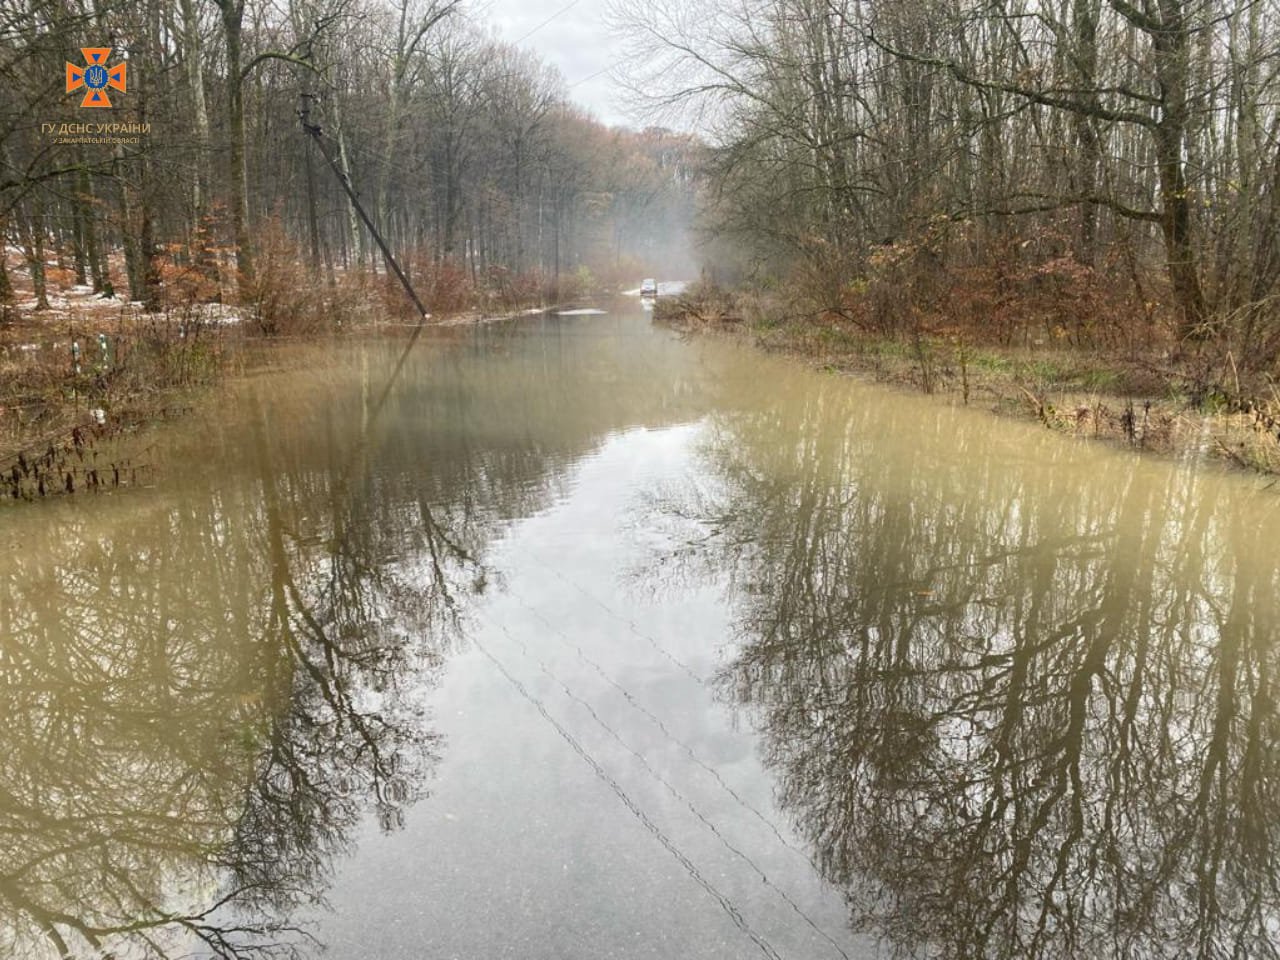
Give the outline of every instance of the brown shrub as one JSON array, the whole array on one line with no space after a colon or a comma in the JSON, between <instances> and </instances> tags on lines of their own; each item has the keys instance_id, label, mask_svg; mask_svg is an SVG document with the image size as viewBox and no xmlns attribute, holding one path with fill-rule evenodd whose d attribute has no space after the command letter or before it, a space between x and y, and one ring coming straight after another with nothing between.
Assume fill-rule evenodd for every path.
<instances>
[{"instance_id":1,"label":"brown shrub","mask_svg":"<svg viewBox=\"0 0 1280 960\"><path fill-rule=\"evenodd\" d=\"M958 336L970 342L1007 346L1062 345L1132 351L1138 345L1162 344L1167 335L1152 304L1143 302L1119 264L1087 265L1071 255L1069 237L1046 231L1035 237L985 236L977 242L972 225L936 218L914 235L877 244L860 260L840 253L829 244L813 239L791 279L791 314L820 323L848 322L866 331L888 337L932 335Z\"/></svg>"},{"instance_id":2,"label":"brown shrub","mask_svg":"<svg viewBox=\"0 0 1280 960\"><path fill-rule=\"evenodd\" d=\"M422 283L426 290L424 303L432 314L447 315L461 312L474 305L474 290L467 272L463 266L450 259L431 261Z\"/></svg>"},{"instance_id":3,"label":"brown shrub","mask_svg":"<svg viewBox=\"0 0 1280 960\"><path fill-rule=\"evenodd\" d=\"M252 281L241 285L241 304L251 312L247 319L265 336L290 336L314 333L333 324L325 309L326 299L323 281L305 266L305 258L296 244L288 237L278 219L272 218L261 225L257 233L255 271Z\"/></svg>"}]
</instances>

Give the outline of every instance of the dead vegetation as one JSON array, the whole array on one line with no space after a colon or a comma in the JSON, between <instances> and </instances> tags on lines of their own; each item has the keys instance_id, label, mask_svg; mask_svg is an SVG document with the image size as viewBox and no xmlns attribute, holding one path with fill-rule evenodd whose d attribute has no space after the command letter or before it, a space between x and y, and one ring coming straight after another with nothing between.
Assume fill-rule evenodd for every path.
<instances>
[{"instance_id":1,"label":"dead vegetation","mask_svg":"<svg viewBox=\"0 0 1280 960\"><path fill-rule=\"evenodd\" d=\"M214 305L150 315L129 304L93 296L90 292L56 297L55 306L39 315L26 315L0 328L0 474L6 496L25 498L119 485L139 479L136 454L123 452L132 444L124 443L140 425L167 416L184 407L194 389L217 380L228 365L238 333Z\"/></svg>"},{"instance_id":2,"label":"dead vegetation","mask_svg":"<svg viewBox=\"0 0 1280 960\"><path fill-rule=\"evenodd\" d=\"M104 267L106 294L76 283L66 253L46 244L38 296L28 255L14 247L4 252L4 288L0 290L0 478L7 497L26 499L134 482L140 475L130 438L148 423L185 409L199 390L242 368L262 351L246 350L250 344L341 336L399 336L420 321L399 283L390 273L312 265L276 219L262 224L256 238L256 269L251 281L236 282L234 248L202 233L193 246L173 246L158 257L158 296L151 308L113 293L125 287L123 258L114 256ZM404 258L410 278L436 323L478 320L587 296L614 278L599 279L584 267L556 278L493 267L476 277L455 263L420 248Z\"/></svg>"},{"instance_id":3,"label":"dead vegetation","mask_svg":"<svg viewBox=\"0 0 1280 960\"><path fill-rule=\"evenodd\" d=\"M1065 255L1030 255L1024 245L1012 245L993 261L967 262L942 246L947 234L953 242L959 230L950 225L915 242L883 245L854 279L832 280L833 265L815 253L784 282L756 282L735 293L704 281L658 303L654 321L685 331L740 331L764 348L799 356L821 369L861 375L1038 422L1065 435L1096 438L1166 455L1208 457L1265 473L1280 473L1280 337L1280 319L1262 309L1216 320L1215 334L1208 339L1179 337L1177 319L1158 283L1118 282L1119 263L1095 270Z\"/></svg>"},{"instance_id":4,"label":"dead vegetation","mask_svg":"<svg viewBox=\"0 0 1280 960\"><path fill-rule=\"evenodd\" d=\"M694 330L709 326L729 326L741 323L743 319L738 298L734 293L706 279L702 278L677 295L657 298L654 308L654 321L673 328L683 330Z\"/></svg>"}]
</instances>

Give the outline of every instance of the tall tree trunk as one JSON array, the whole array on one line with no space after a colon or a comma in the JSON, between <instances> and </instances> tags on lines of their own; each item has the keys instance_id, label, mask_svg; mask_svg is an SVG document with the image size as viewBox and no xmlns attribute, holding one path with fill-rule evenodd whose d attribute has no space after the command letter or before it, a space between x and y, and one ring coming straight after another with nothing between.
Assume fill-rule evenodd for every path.
<instances>
[{"instance_id":1,"label":"tall tree trunk","mask_svg":"<svg viewBox=\"0 0 1280 960\"><path fill-rule=\"evenodd\" d=\"M207 109L198 14L195 0L181 0L182 33L184 62L192 112L192 122L197 157L196 174L191 183L192 197L193 225L198 228L210 199L208 164L210 139L210 123Z\"/></svg>"},{"instance_id":2,"label":"tall tree trunk","mask_svg":"<svg viewBox=\"0 0 1280 960\"><path fill-rule=\"evenodd\" d=\"M96 199L93 190L93 180L86 166L81 166L77 173L77 192L76 203L82 210L83 243L88 264L90 278L94 293L110 294L109 273L104 265L102 250L98 232Z\"/></svg>"},{"instance_id":3,"label":"tall tree trunk","mask_svg":"<svg viewBox=\"0 0 1280 960\"><path fill-rule=\"evenodd\" d=\"M1074 0L1072 9L1075 40L1075 70L1081 90L1095 91L1098 59L1097 29L1100 12L1100 0ZM1072 115L1077 152L1077 188L1081 196L1092 199L1097 193L1099 172L1102 160L1100 140L1092 118L1082 111ZM1098 208L1095 203L1088 200L1079 204L1080 220L1076 243L1076 260L1089 265L1094 264ZM1098 96L1090 92L1090 104L1098 105Z\"/></svg>"},{"instance_id":4,"label":"tall tree trunk","mask_svg":"<svg viewBox=\"0 0 1280 960\"><path fill-rule=\"evenodd\" d=\"M389 227L388 205L391 170L389 164L396 162L396 143L400 117L401 86L404 81L403 72L406 68L400 59L402 55L399 50L392 64L392 77L388 94L386 123L387 127L382 153L383 167L378 177L375 207L375 222L382 231ZM407 6L402 8L401 29L403 45L404 13Z\"/></svg>"},{"instance_id":5,"label":"tall tree trunk","mask_svg":"<svg viewBox=\"0 0 1280 960\"><path fill-rule=\"evenodd\" d=\"M226 106L228 126L228 173L231 215L240 285L250 285L254 278L254 260L249 223L242 65L242 35L245 0L215 0L220 10L227 55Z\"/></svg>"},{"instance_id":6,"label":"tall tree trunk","mask_svg":"<svg viewBox=\"0 0 1280 960\"><path fill-rule=\"evenodd\" d=\"M1179 315L1179 334L1185 338L1203 337L1208 311L1201 284L1193 235L1192 211L1186 178L1183 152L1189 119L1187 92L1190 29L1179 0L1159 0L1164 29L1150 31L1155 57L1155 70L1161 97L1161 114L1154 130L1154 137L1161 204L1161 226L1165 244L1168 273Z\"/></svg>"},{"instance_id":7,"label":"tall tree trunk","mask_svg":"<svg viewBox=\"0 0 1280 960\"><path fill-rule=\"evenodd\" d=\"M514 143L514 210L515 244L514 272L518 274L524 271L523 187L522 174L522 137L517 136Z\"/></svg>"},{"instance_id":8,"label":"tall tree trunk","mask_svg":"<svg viewBox=\"0 0 1280 960\"><path fill-rule=\"evenodd\" d=\"M553 215L554 219L553 254L553 278L554 295L558 300L560 292L561 264L562 220L563 220L562 197L557 195L554 205Z\"/></svg>"},{"instance_id":9,"label":"tall tree trunk","mask_svg":"<svg viewBox=\"0 0 1280 960\"><path fill-rule=\"evenodd\" d=\"M14 292L7 268L6 255L4 247L7 239L7 220L0 216L0 321L8 321L12 316L11 308L14 300Z\"/></svg>"},{"instance_id":10,"label":"tall tree trunk","mask_svg":"<svg viewBox=\"0 0 1280 960\"><path fill-rule=\"evenodd\" d=\"M131 301L144 301L146 296L145 270L140 249L140 227L136 186L129 181L126 155L123 145L117 144L115 152L116 175L119 181L119 219L129 297Z\"/></svg>"},{"instance_id":11,"label":"tall tree trunk","mask_svg":"<svg viewBox=\"0 0 1280 960\"><path fill-rule=\"evenodd\" d=\"M26 221L26 229L24 238L27 258L33 285L37 311L49 310L50 306L47 296L47 290L45 266L45 213L42 195L37 191L32 201L31 212Z\"/></svg>"},{"instance_id":12,"label":"tall tree trunk","mask_svg":"<svg viewBox=\"0 0 1280 960\"><path fill-rule=\"evenodd\" d=\"M89 273L88 268L88 259L85 240L86 226L86 206L80 197L74 196L72 200L72 235L75 282L82 286L87 285Z\"/></svg>"},{"instance_id":13,"label":"tall tree trunk","mask_svg":"<svg viewBox=\"0 0 1280 960\"><path fill-rule=\"evenodd\" d=\"M139 190L139 252L143 302L147 311L156 312L161 308L160 289L160 277L154 226L154 205L151 151L143 148L137 155ZM146 13L147 27L139 55L144 61L157 48L160 31L158 6L156 0L148 0ZM147 127L152 90L146 78L137 87L135 100L138 122Z\"/></svg>"},{"instance_id":14,"label":"tall tree trunk","mask_svg":"<svg viewBox=\"0 0 1280 960\"><path fill-rule=\"evenodd\" d=\"M317 189L315 179L314 163L312 155L312 146L309 141L304 148L304 159L307 211L308 244L309 248L309 263L312 270L318 272L320 265L320 238L319 234Z\"/></svg>"},{"instance_id":15,"label":"tall tree trunk","mask_svg":"<svg viewBox=\"0 0 1280 960\"><path fill-rule=\"evenodd\" d=\"M338 147L338 156L343 175L351 182L351 166L346 141L340 106L340 98L335 94L329 104L333 118L333 125ZM344 204L347 214L347 229L351 254L348 266L359 266L363 263L364 241L358 216L352 204Z\"/></svg>"},{"instance_id":16,"label":"tall tree trunk","mask_svg":"<svg viewBox=\"0 0 1280 960\"><path fill-rule=\"evenodd\" d=\"M443 244L443 254L446 259L454 258L456 252L458 223L461 209L461 174L455 148L452 131L446 146L445 168L445 208Z\"/></svg>"}]
</instances>

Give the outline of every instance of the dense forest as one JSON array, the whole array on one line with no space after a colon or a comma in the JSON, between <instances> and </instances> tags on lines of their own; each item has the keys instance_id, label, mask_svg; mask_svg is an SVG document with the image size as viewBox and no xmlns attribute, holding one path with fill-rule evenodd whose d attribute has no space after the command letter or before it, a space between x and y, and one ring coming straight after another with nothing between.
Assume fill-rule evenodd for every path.
<instances>
[{"instance_id":1,"label":"dense forest","mask_svg":"<svg viewBox=\"0 0 1280 960\"><path fill-rule=\"evenodd\" d=\"M565 78L530 53L496 40L480 17L455 0L0 0L0 232L29 269L37 305L45 303L49 263L94 289L123 293L155 310L175 297L261 301L275 265L286 259L330 278L359 266L381 270L381 258L324 157L350 182L391 245L418 273L430 304L452 310L479 289L514 301L681 261L688 254L678 242L690 217L696 144L691 137L658 129L637 132L607 128L571 103ZM70 93L71 68L85 69L82 49L110 47L109 68L125 64L124 93L107 87L110 110L82 107L83 89ZM13 283L0 258L0 302L14 301ZM321 132L318 144L305 135L299 117Z\"/></svg>"},{"instance_id":2,"label":"dense forest","mask_svg":"<svg viewBox=\"0 0 1280 960\"><path fill-rule=\"evenodd\" d=\"M656 110L675 111L712 137L709 227L742 245L747 272L763 281L795 280L797 309L813 318L836 317L874 331L897 332L920 324L976 330L996 341L1015 342L1028 332L1072 343L1113 346L1162 334L1174 350L1213 340L1247 361L1273 362L1280 351L1280 7L1272 0L932 0L874 4L857 0L717 0L692 6L679 0L624 4L616 19L633 43L632 86Z\"/></svg>"}]
</instances>

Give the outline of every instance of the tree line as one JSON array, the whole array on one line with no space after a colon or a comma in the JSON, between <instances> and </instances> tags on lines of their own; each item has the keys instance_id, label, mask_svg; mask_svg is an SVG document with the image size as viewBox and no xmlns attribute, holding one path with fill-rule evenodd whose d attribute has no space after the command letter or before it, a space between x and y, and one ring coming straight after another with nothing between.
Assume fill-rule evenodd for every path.
<instances>
[{"instance_id":1,"label":"tree line","mask_svg":"<svg viewBox=\"0 0 1280 960\"><path fill-rule=\"evenodd\" d=\"M710 225L735 235L756 263L776 272L801 262L822 267L821 306L839 312L843 294L885 265L912 258L918 275L968 271L1000 289L1020 263L1057 278L1123 286L1142 311L1161 316L1182 339L1234 336L1253 354L1280 354L1280 7L1272 0L926 0L888 5L855 0L715 0L694 19L680 0L626 4L617 17L637 48L633 85L653 107L689 111L716 131ZM998 309L998 290L983 303L988 316Z\"/></svg>"},{"instance_id":2,"label":"tree line","mask_svg":"<svg viewBox=\"0 0 1280 960\"><path fill-rule=\"evenodd\" d=\"M38 301L45 301L46 266L55 257L83 284L112 291L111 255L118 254L130 298L158 308L172 277L194 271L209 282L201 295L234 295L259 278L261 261L283 244L319 272L378 265L379 256L317 148L303 135L298 115L320 129L325 144L388 240L460 286L539 286L580 270L644 269L688 218L697 145L690 137L655 128L640 132L610 129L571 103L566 79L531 53L497 40L458 0L0 0L0 232L26 259ZM81 108L82 91L66 92L67 64L84 66L84 47L111 47L110 65L127 64L127 91L106 90L112 109ZM100 121L144 126L146 134L109 143L54 137L47 130ZM13 284L0 263L0 300L13 297Z\"/></svg>"}]
</instances>

